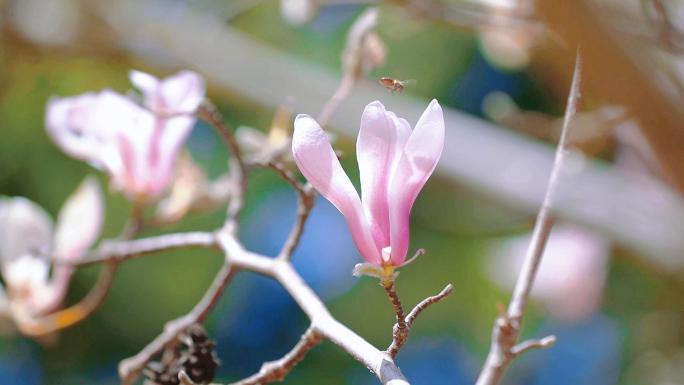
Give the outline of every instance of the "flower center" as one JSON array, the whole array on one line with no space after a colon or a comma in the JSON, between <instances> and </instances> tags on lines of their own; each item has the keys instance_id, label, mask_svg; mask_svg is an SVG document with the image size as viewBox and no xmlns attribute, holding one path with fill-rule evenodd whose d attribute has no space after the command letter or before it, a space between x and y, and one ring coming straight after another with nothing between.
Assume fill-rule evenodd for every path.
<instances>
[{"instance_id":1,"label":"flower center","mask_svg":"<svg viewBox=\"0 0 684 385\"><path fill-rule=\"evenodd\" d=\"M392 276L394 271L394 267L391 262L391 248L392 247L389 246L382 248L381 253L383 273L384 277L390 277Z\"/></svg>"}]
</instances>

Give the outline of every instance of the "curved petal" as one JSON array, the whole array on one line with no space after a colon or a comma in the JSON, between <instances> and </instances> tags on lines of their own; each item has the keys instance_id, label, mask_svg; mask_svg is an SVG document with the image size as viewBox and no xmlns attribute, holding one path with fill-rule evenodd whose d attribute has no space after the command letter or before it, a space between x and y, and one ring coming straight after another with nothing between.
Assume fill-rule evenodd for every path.
<instances>
[{"instance_id":1,"label":"curved petal","mask_svg":"<svg viewBox=\"0 0 684 385\"><path fill-rule=\"evenodd\" d=\"M141 71L131 70L129 73L129 79L132 84L136 88L143 94L144 104L147 108L154 109L161 109L163 106L163 102L160 98L159 87L160 83L159 79L152 75Z\"/></svg>"},{"instance_id":2,"label":"curved petal","mask_svg":"<svg viewBox=\"0 0 684 385\"><path fill-rule=\"evenodd\" d=\"M0 251L0 269L11 299L21 301L27 304L35 311L39 310L39 303L50 296L48 285L50 247L52 240L52 222L44 210L28 199L18 197L16 198L0 198Z\"/></svg>"},{"instance_id":3,"label":"curved petal","mask_svg":"<svg viewBox=\"0 0 684 385\"><path fill-rule=\"evenodd\" d=\"M140 107L128 99L121 97L106 104L107 110L102 112L102 116L110 115L110 119L117 127L115 141L115 148L121 164L119 172L112 173L114 185L125 192L129 199L135 200L148 194L148 181L154 177L153 154L155 135L163 128L151 112ZM116 117L111 115L118 113Z\"/></svg>"},{"instance_id":4,"label":"curved petal","mask_svg":"<svg viewBox=\"0 0 684 385\"><path fill-rule=\"evenodd\" d=\"M378 250L389 246L390 227L389 222L388 189L389 177L394 166L410 133L409 124L403 125L393 113L387 111L382 103L377 100L367 105L362 115L359 133L356 146L360 175L362 198L362 203L370 223L370 228Z\"/></svg>"},{"instance_id":5,"label":"curved petal","mask_svg":"<svg viewBox=\"0 0 684 385\"><path fill-rule=\"evenodd\" d=\"M8 263L25 255L41 255L47 259L52 241L52 221L46 212L39 206L33 202L23 197L0 197L0 245L0 267L5 267Z\"/></svg>"},{"instance_id":6,"label":"curved petal","mask_svg":"<svg viewBox=\"0 0 684 385\"><path fill-rule=\"evenodd\" d=\"M294 159L302 173L313 186L341 212L347 221L356 245L363 257L370 262L376 264L381 264L380 254L374 243L357 193L352 183L342 168L332 147L325 133L314 119L307 115L300 114L295 118L292 146Z\"/></svg>"},{"instance_id":7,"label":"curved petal","mask_svg":"<svg viewBox=\"0 0 684 385\"><path fill-rule=\"evenodd\" d=\"M153 119L150 113L146 111L122 95L106 89L98 94L90 93L74 97L62 98L53 98L48 104L46 119L47 132L56 144L65 152L75 158L86 161L98 168L105 169L115 180L116 185L125 178L122 174L126 172L119 146L121 132L129 132L138 143L150 142L147 138L151 133Z\"/></svg>"},{"instance_id":8,"label":"curved petal","mask_svg":"<svg viewBox=\"0 0 684 385\"><path fill-rule=\"evenodd\" d=\"M103 220L103 202L102 193L97 180L93 177L87 177L67 200L60 211L56 225L53 258L73 261L79 259L90 247L100 234ZM33 305L37 312L49 312L60 306L67 292L74 268L67 264L59 264L54 267L51 279L45 290L37 290L33 297Z\"/></svg>"},{"instance_id":9,"label":"curved petal","mask_svg":"<svg viewBox=\"0 0 684 385\"><path fill-rule=\"evenodd\" d=\"M62 207L58 217L54 238L54 257L66 260L77 260L86 252L98 237L102 226L104 206L101 189L95 177L87 177L67 200Z\"/></svg>"},{"instance_id":10,"label":"curved petal","mask_svg":"<svg viewBox=\"0 0 684 385\"><path fill-rule=\"evenodd\" d=\"M159 91L160 97L163 101L165 111L173 113L191 113L196 110L204 98L206 89L205 83L202 77L198 74L194 72L185 70L178 73L161 81Z\"/></svg>"},{"instance_id":11,"label":"curved petal","mask_svg":"<svg viewBox=\"0 0 684 385\"><path fill-rule=\"evenodd\" d=\"M195 119L188 116L179 116L169 119L164 119L158 124L162 124L161 131L152 144L158 159L150 160L151 165L155 167L153 175L148 184L148 193L152 196L157 197L168 188L173 180L176 161L184 143L194 127Z\"/></svg>"},{"instance_id":12,"label":"curved petal","mask_svg":"<svg viewBox=\"0 0 684 385\"><path fill-rule=\"evenodd\" d=\"M130 82L143 94L145 108L146 107L154 112L172 114L191 113L195 111L204 98L206 87L204 80L199 74L191 71L182 71L170 77L160 80L152 75L140 71L132 70L129 75Z\"/></svg>"},{"instance_id":13,"label":"curved petal","mask_svg":"<svg viewBox=\"0 0 684 385\"><path fill-rule=\"evenodd\" d=\"M390 215L390 240L392 251L392 262L395 266L403 263L409 246L409 218L411 209L418 194L434 170L443 150L444 142L444 123L443 112L437 100L433 100L423 113L406 143L402 154L390 179L389 199Z\"/></svg>"},{"instance_id":14,"label":"curved petal","mask_svg":"<svg viewBox=\"0 0 684 385\"><path fill-rule=\"evenodd\" d=\"M60 148L72 157L86 161L98 168L109 168L118 163L117 155L105 149L112 147L112 139L115 134L109 125L102 125L97 113L98 103L101 99L102 94L89 93L78 96L63 98L52 98L48 103L46 115L46 125L47 133Z\"/></svg>"}]
</instances>

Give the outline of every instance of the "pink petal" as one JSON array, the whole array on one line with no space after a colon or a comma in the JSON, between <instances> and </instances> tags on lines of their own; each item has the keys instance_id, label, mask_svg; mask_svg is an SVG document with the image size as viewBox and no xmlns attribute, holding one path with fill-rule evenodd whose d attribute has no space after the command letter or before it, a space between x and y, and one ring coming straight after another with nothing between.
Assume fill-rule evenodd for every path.
<instances>
[{"instance_id":1,"label":"pink petal","mask_svg":"<svg viewBox=\"0 0 684 385\"><path fill-rule=\"evenodd\" d=\"M54 142L66 153L76 158L86 161L99 168L108 168L113 164L117 163L116 156L112 159L106 157L111 157L111 152L103 151L107 146L111 147L114 134L110 125L102 125L98 118L96 111L98 102L103 94L87 93L76 97L60 98L52 98L48 103L46 118L46 124L47 132Z\"/></svg>"},{"instance_id":2,"label":"pink petal","mask_svg":"<svg viewBox=\"0 0 684 385\"><path fill-rule=\"evenodd\" d=\"M159 92L163 101L165 109L170 112L177 113L191 113L195 111L203 100L205 95L206 87L203 78L197 73L190 71L182 71L173 76L162 80Z\"/></svg>"},{"instance_id":3,"label":"pink petal","mask_svg":"<svg viewBox=\"0 0 684 385\"><path fill-rule=\"evenodd\" d=\"M47 260L51 250L53 226L49 215L39 206L33 202L23 197L0 197L0 245L0 268L4 268L9 262L30 254L41 255Z\"/></svg>"},{"instance_id":4,"label":"pink petal","mask_svg":"<svg viewBox=\"0 0 684 385\"><path fill-rule=\"evenodd\" d=\"M188 116L178 116L174 118L164 120L160 123L164 126L159 136L154 144L157 148L158 158L154 172L154 177L150 182L148 186L149 193L153 196L158 196L168 188L173 180L176 161L184 143L194 127L195 119Z\"/></svg>"},{"instance_id":5,"label":"pink petal","mask_svg":"<svg viewBox=\"0 0 684 385\"><path fill-rule=\"evenodd\" d=\"M119 135L121 130L132 130L138 138L151 133L151 128L146 130L138 127L147 125L151 127L152 116L145 117L145 111L123 96L112 91L106 90L96 94L90 93L74 97L62 98L53 98L48 104L46 119L47 132L56 144L64 151L75 158L86 161L98 168L105 170L116 179L121 179L121 173L125 172L119 149Z\"/></svg>"},{"instance_id":6,"label":"pink petal","mask_svg":"<svg viewBox=\"0 0 684 385\"><path fill-rule=\"evenodd\" d=\"M443 150L444 142L444 122L442 109L437 101L433 100L423 113L406 143L402 154L390 179L389 199L390 215L390 242L392 250L392 262L395 266L403 263L409 246L409 218L411 209L418 194L435 168Z\"/></svg>"},{"instance_id":7,"label":"pink petal","mask_svg":"<svg viewBox=\"0 0 684 385\"><path fill-rule=\"evenodd\" d=\"M359 133L356 146L360 175L362 198L362 203L370 223L371 232L378 250L389 245L390 226L389 221L388 195L388 183L392 168L396 163L405 143L411 132L408 123L400 121L393 113L386 111L384 105L377 100L367 105L362 115Z\"/></svg>"},{"instance_id":8,"label":"pink petal","mask_svg":"<svg viewBox=\"0 0 684 385\"><path fill-rule=\"evenodd\" d=\"M154 177L154 168L150 161L150 154L154 147L156 132L161 129L157 124L157 120L151 112L144 109L124 97L111 101L102 112L102 116L110 115L111 120L116 122L117 126L116 136L113 141L121 163L120 170L112 175L115 186L123 190L130 199L134 200L147 194L148 181ZM111 116L114 113L118 113L117 117Z\"/></svg>"},{"instance_id":9,"label":"pink petal","mask_svg":"<svg viewBox=\"0 0 684 385\"><path fill-rule=\"evenodd\" d=\"M97 181L94 177L88 177L81 183L77 189L66 201L62 207L57 220L54 238L54 257L65 260L77 260L87 251L100 234L104 215L104 205L101 190Z\"/></svg>"},{"instance_id":10,"label":"pink petal","mask_svg":"<svg viewBox=\"0 0 684 385\"><path fill-rule=\"evenodd\" d=\"M41 311L43 302L52 295L49 290L47 281L49 273L52 236L52 223L49 217L42 208L25 198L0 198L0 228L4 230L0 234L0 270L12 300L22 301L30 307L32 311Z\"/></svg>"},{"instance_id":11,"label":"pink petal","mask_svg":"<svg viewBox=\"0 0 684 385\"><path fill-rule=\"evenodd\" d=\"M82 257L99 236L104 216L102 192L96 179L88 176L67 200L60 211L56 227L54 241L54 258L74 261ZM67 292L74 268L66 264L56 264L49 284L43 292L35 297L34 304L39 312L49 312L60 306Z\"/></svg>"},{"instance_id":12,"label":"pink petal","mask_svg":"<svg viewBox=\"0 0 684 385\"><path fill-rule=\"evenodd\" d=\"M356 191L350 180L342 168L325 133L314 119L307 115L300 114L295 118L292 146L294 159L302 173L313 186L340 211L347 221L354 240L362 256L371 263L381 264L380 255L370 233L368 224L364 215L360 200Z\"/></svg>"},{"instance_id":13,"label":"pink petal","mask_svg":"<svg viewBox=\"0 0 684 385\"><path fill-rule=\"evenodd\" d=\"M163 109L163 101L159 92L160 81L152 75L136 70L131 70L129 74L129 79L136 89L137 88L143 95L145 107L155 110Z\"/></svg>"}]
</instances>

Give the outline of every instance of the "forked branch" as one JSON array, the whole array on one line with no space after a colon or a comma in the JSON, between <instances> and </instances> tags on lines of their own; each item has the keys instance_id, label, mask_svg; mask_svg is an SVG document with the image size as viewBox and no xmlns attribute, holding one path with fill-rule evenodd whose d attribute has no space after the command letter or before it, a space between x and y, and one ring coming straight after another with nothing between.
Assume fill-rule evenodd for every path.
<instances>
[{"instance_id":1,"label":"forked branch","mask_svg":"<svg viewBox=\"0 0 684 385\"><path fill-rule=\"evenodd\" d=\"M282 381L286 376L305 356L310 350L322 341L322 337L313 327L309 327L301 337L298 343L286 354L281 358L277 360L263 363L258 373L246 378L229 385L262 385L277 381Z\"/></svg>"},{"instance_id":2,"label":"forked branch","mask_svg":"<svg viewBox=\"0 0 684 385\"><path fill-rule=\"evenodd\" d=\"M529 246L508 307L496 320L492 332L492 339L489 353L478 379L476 385L494 385L499 384L507 368L518 355L530 349L538 347L549 347L556 339L552 336L546 337L538 341L534 340L516 344L521 330L523 316L526 309L530 293L554 222L553 207L553 200L556 194L559 178L563 165L567 148L568 129L576 110L580 96L581 62L580 52L578 49L572 83L566 107L560 140L557 147L554 161L543 202L537 217L532 239Z\"/></svg>"}]
</instances>

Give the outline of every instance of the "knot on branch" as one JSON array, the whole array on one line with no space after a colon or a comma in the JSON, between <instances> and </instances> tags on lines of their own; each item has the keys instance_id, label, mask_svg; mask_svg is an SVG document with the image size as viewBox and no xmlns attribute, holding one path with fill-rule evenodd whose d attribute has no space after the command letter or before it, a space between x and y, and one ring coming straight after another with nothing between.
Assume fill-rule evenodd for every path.
<instances>
[{"instance_id":1,"label":"knot on branch","mask_svg":"<svg viewBox=\"0 0 684 385\"><path fill-rule=\"evenodd\" d=\"M204 384L211 382L220 363L214 349L215 343L209 339L205 329L199 324L193 324L181 335L173 346L169 346L162 354L161 360L157 362L150 362L143 372L146 378L156 385L178 385L183 383Z\"/></svg>"}]
</instances>

